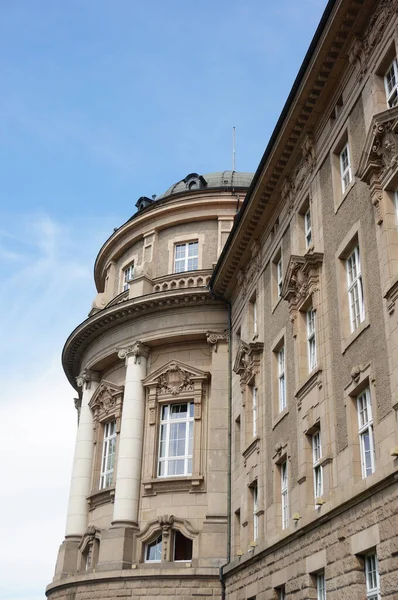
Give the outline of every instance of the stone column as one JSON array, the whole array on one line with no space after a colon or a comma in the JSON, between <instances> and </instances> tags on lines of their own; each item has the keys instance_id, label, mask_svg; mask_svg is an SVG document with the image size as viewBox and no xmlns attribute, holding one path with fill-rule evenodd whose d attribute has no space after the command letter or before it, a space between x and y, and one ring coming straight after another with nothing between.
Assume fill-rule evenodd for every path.
<instances>
[{"instance_id":1,"label":"stone column","mask_svg":"<svg viewBox=\"0 0 398 600\"><path fill-rule=\"evenodd\" d=\"M140 494L145 408L145 391L142 382L146 375L147 358L149 354L149 348L138 341L131 346L119 351L118 356L126 359L126 375L117 466L114 508L112 527L136 527L138 523L138 511Z\"/></svg>"},{"instance_id":2,"label":"stone column","mask_svg":"<svg viewBox=\"0 0 398 600\"><path fill-rule=\"evenodd\" d=\"M89 403L99 384L99 373L85 369L82 374L77 379L78 386L83 388L78 429L76 441L68 508L67 514L66 537L82 536L86 532L88 510L87 497L91 490L92 466L94 444L93 417Z\"/></svg>"}]
</instances>

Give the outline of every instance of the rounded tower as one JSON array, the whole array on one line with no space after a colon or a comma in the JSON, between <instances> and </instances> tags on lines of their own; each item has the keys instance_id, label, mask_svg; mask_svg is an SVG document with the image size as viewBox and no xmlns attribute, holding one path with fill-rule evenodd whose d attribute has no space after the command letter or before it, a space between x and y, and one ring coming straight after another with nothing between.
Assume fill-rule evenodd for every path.
<instances>
[{"instance_id":1,"label":"rounded tower","mask_svg":"<svg viewBox=\"0 0 398 600\"><path fill-rule=\"evenodd\" d=\"M76 402L79 418L68 509L65 539L60 547L54 579L47 589L48 598L82 600L87 597L109 599L121 596L191 597L201 595L222 596L218 573L227 556L228 494L228 314L225 302L210 295L207 285L253 175L227 171L206 175L190 174L156 199L142 197L136 202L137 212L104 243L96 259L94 271L97 293L88 318L70 334L63 351L63 364L67 377L80 396Z\"/></svg>"}]
</instances>

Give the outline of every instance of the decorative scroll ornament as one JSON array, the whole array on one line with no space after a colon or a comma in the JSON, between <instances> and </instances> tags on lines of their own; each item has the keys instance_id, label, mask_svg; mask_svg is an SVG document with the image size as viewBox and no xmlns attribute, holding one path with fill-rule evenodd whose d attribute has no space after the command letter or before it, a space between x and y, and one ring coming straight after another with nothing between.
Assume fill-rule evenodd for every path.
<instances>
[{"instance_id":1,"label":"decorative scroll ornament","mask_svg":"<svg viewBox=\"0 0 398 600\"><path fill-rule=\"evenodd\" d=\"M140 341L136 341L130 346L123 348L118 351L118 357L121 359L125 359L127 360L130 356L134 356L134 363L139 365L141 356L147 358L150 352L150 348L145 345Z\"/></svg>"},{"instance_id":2,"label":"decorative scroll ornament","mask_svg":"<svg viewBox=\"0 0 398 600\"><path fill-rule=\"evenodd\" d=\"M248 288L252 282L256 280L256 276L260 271L261 263L261 259L260 244L255 240L252 245L251 253L251 257L248 263L244 269L240 269L237 273L238 286L241 290L243 300L247 294Z\"/></svg>"},{"instance_id":3,"label":"decorative scroll ornament","mask_svg":"<svg viewBox=\"0 0 398 600\"><path fill-rule=\"evenodd\" d=\"M99 422L108 421L111 416L116 420L116 431L120 433L120 426L123 400L124 386L118 386L110 382L103 380L91 399L89 405L93 413L94 429L95 432Z\"/></svg>"},{"instance_id":4,"label":"decorative scroll ornament","mask_svg":"<svg viewBox=\"0 0 398 600\"><path fill-rule=\"evenodd\" d=\"M158 385L159 393L169 393L174 396L183 391L193 391L194 387L191 374L182 368L176 363L172 363L167 370L158 377Z\"/></svg>"},{"instance_id":5,"label":"decorative scroll ornament","mask_svg":"<svg viewBox=\"0 0 398 600\"><path fill-rule=\"evenodd\" d=\"M206 337L207 341L212 347L212 348L216 354L217 353L218 347L218 343L226 341L227 342L229 341L229 337L227 332L215 332L207 331L206 333Z\"/></svg>"},{"instance_id":6,"label":"decorative scroll ornament","mask_svg":"<svg viewBox=\"0 0 398 600\"><path fill-rule=\"evenodd\" d=\"M248 385L254 376L260 372L260 359L263 348L263 343L261 342L246 343L241 340L237 353L233 369L235 373L240 376L240 384L242 394L245 390L247 384Z\"/></svg>"},{"instance_id":7,"label":"decorative scroll ornament","mask_svg":"<svg viewBox=\"0 0 398 600\"><path fill-rule=\"evenodd\" d=\"M91 387L91 383L94 382L98 382L100 379L100 375L98 372L87 369L84 369L80 375L76 378L76 380L78 387L83 387L85 383L86 385L86 389L90 389Z\"/></svg>"}]
</instances>

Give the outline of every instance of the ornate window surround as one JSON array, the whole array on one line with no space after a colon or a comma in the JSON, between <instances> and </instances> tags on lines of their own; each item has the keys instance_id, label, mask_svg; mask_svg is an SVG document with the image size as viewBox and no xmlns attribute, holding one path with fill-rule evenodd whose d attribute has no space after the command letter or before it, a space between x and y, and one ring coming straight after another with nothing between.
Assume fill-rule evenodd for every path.
<instances>
[{"instance_id":1,"label":"ornate window surround","mask_svg":"<svg viewBox=\"0 0 398 600\"><path fill-rule=\"evenodd\" d=\"M114 484L104 489L99 490L102 450L102 446L104 431L104 424L110 421L116 421L116 430L117 436L115 462L115 466L113 480L115 481L117 462L119 437L123 402L124 386L119 386L103 379L90 401L89 405L93 413L94 445L92 491L88 498L88 502L91 510L103 504L113 501L115 488Z\"/></svg>"},{"instance_id":2,"label":"ornate window surround","mask_svg":"<svg viewBox=\"0 0 398 600\"><path fill-rule=\"evenodd\" d=\"M136 534L137 544L137 557L139 562L144 566L145 562L145 550L146 544L150 542L161 533L162 535L162 557L160 562L173 562L172 555L173 546L172 541L173 535L173 531L179 531L187 538L194 541L200 532L194 528L188 520L179 518L173 515L166 514L148 522L140 533ZM193 562L195 555L195 543L193 549L192 561L187 560L181 562ZM148 563L149 567L153 568L154 563Z\"/></svg>"},{"instance_id":3,"label":"ornate window surround","mask_svg":"<svg viewBox=\"0 0 398 600\"><path fill-rule=\"evenodd\" d=\"M79 543L78 548L80 552L80 562L78 567L78 571L90 571L94 568L98 561L99 547L101 537L100 535L101 531L93 525L89 525L86 530ZM91 563L88 567L86 563L88 556L91 552Z\"/></svg>"},{"instance_id":4,"label":"ornate window surround","mask_svg":"<svg viewBox=\"0 0 398 600\"><path fill-rule=\"evenodd\" d=\"M183 491L200 492L204 491L204 481L203 474L204 468L201 448L203 435L203 403L208 391L208 382L210 374L177 360L171 360L148 376L143 381L143 385L147 390L147 412L146 443L148 448L154 448L152 458L148 457L144 464L144 475L143 479L144 495L153 495L164 492ZM192 476L157 477L158 451L158 441L160 429L160 409L162 405L176 403L180 404L186 402L194 402L194 431Z\"/></svg>"}]
</instances>

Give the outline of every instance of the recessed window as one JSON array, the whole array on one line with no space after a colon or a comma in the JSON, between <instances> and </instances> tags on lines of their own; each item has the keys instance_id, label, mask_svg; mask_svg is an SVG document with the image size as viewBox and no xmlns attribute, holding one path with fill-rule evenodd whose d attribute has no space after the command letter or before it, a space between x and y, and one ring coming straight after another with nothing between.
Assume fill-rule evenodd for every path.
<instances>
[{"instance_id":1,"label":"recessed window","mask_svg":"<svg viewBox=\"0 0 398 600\"><path fill-rule=\"evenodd\" d=\"M276 589L277 595L277 599L280 600L286 600L285 586L281 586L277 588Z\"/></svg>"},{"instance_id":2,"label":"recessed window","mask_svg":"<svg viewBox=\"0 0 398 600\"><path fill-rule=\"evenodd\" d=\"M305 237L306 249L309 249L312 245L312 230L311 215L310 208L308 208L304 215L304 229Z\"/></svg>"},{"instance_id":3,"label":"recessed window","mask_svg":"<svg viewBox=\"0 0 398 600\"><path fill-rule=\"evenodd\" d=\"M351 332L358 328L360 324L365 318L365 312L363 290L361 266L359 248L358 244L346 260L347 281L348 291L348 296L350 316L350 322Z\"/></svg>"},{"instance_id":4,"label":"recessed window","mask_svg":"<svg viewBox=\"0 0 398 600\"><path fill-rule=\"evenodd\" d=\"M308 368L309 373L315 368L317 364L316 341L316 330L315 326L316 314L312 306L306 313L307 339Z\"/></svg>"},{"instance_id":5,"label":"recessed window","mask_svg":"<svg viewBox=\"0 0 398 600\"><path fill-rule=\"evenodd\" d=\"M257 302L255 298L252 303L252 307L253 323L253 334L255 337L258 333L257 313Z\"/></svg>"},{"instance_id":6,"label":"recessed window","mask_svg":"<svg viewBox=\"0 0 398 600\"><path fill-rule=\"evenodd\" d=\"M146 545L145 554L145 562L160 562L162 557L162 535L160 535L155 539Z\"/></svg>"},{"instance_id":7,"label":"recessed window","mask_svg":"<svg viewBox=\"0 0 398 600\"><path fill-rule=\"evenodd\" d=\"M326 600L326 591L325 576L323 572L317 574L316 577L317 596L317 600Z\"/></svg>"},{"instance_id":8,"label":"recessed window","mask_svg":"<svg viewBox=\"0 0 398 600\"><path fill-rule=\"evenodd\" d=\"M259 532L259 528L258 507L258 491L257 480L252 487L251 490L252 494L253 514L253 541L257 541Z\"/></svg>"},{"instance_id":9,"label":"recessed window","mask_svg":"<svg viewBox=\"0 0 398 600\"><path fill-rule=\"evenodd\" d=\"M320 463L322 456L321 440L320 431L316 431L312 436L312 445L313 467L314 494L315 500L322 497L323 493L323 474L322 467Z\"/></svg>"},{"instance_id":10,"label":"recessed window","mask_svg":"<svg viewBox=\"0 0 398 600\"><path fill-rule=\"evenodd\" d=\"M257 389L256 387L252 387L252 426L253 438L257 436Z\"/></svg>"},{"instance_id":11,"label":"recessed window","mask_svg":"<svg viewBox=\"0 0 398 600\"><path fill-rule=\"evenodd\" d=\"M395 57L385 75L384 79L386 94L387 103L389 108L395 107L398 102L398 69L397 60Z\"/></svg>"},{"instance_id":12,"label":"recessed window","mask_svg":"<svg viewBox=\"0 0 398 600\"><path fill-rule=\"evenodd\" d=\"M365 478L370 475L375 471L375 458L372 413L370 391L367 387L357 398L357 404L358 426L362 473L362 477Z\"/></svg>"},{"instance_id":13,"label":"recessed window","mask_svg":"<svg viewBox=\"0 0 398 600\"><path fill-rule=\"evenodd\" d=\"M193 544L192 540L185 537L182 533L178 531L174 531L174 544L173 561L192 561L192 552Z\"/></svg>"},{"instance_id":14,"label":"recessed window","mask_svg":"<svg viewBox=\"0 0 398 600\"><path fill-rule=\"evenodd\" d=\"M198 241L191 241L193 242L180 243L175 245L175 249L174 272L177 273L188 271L197 270L198 268L198 252L199 246Z\"/></svg>"},{"instance_id":15,"label":"recessed window","mask_svg":"<svg viewBox=\"0 0 398 600\"><path fill-rule=\"evenodd\" d=\"M281 298L283 281L282 266L282 259L280 258L276 265L277 277L277 282L278 298Z\"/></svg>"},{"instance_id":16,"label":"recessed window","mask_svg":"<svg viewBox=\"0 0 398 600\"><path fill-rule=\"evenodd\" d=\"M112 485L115 459L116 443L116 421L114 420L105 424L104 429L104 433L101 464L100 483L100 489L104 489Z\"/></svg>"},{"instance_id":17,"label":"recessed window","mask_svg":"<svg viewBox=\"0 0 398 600\"><path fill-rule=\"evenodd\" d=\"M128 290L130 286L130 282L133 278L134 272L134 263L133 263L123 270L123 291L124 291Z\"/></svg>"},{"instance_id":18,"label":"recessed window","mask_svg":"<svg viewBox=\"0 0 398 600\"><path fill-rule=\"evenodd\" d=\"M286 529L289 524L289 516L288 493L288 477L287 462L285 461L280 465L281 485L281 494L282 516L282 529Z\"/></svg>"},{"instance_id":19,"label":"recessed window","mask_svg":"<svg viewBox=\"0 0 398 600\"><path fill-rule=\"evenodd\" d=\"M348 142L342 150L340 154L340 169L341 179L342 193L345 193L352 180L352 174L350 156L349 147Z\"/></svg>"},{"instance_id":20,"label":"recessed window","mask_svg":"<svg viewBox=\"0 0 398 600\"><path fill-rule=\"evenodd\" d=\"M191 402L180 404L173 404L163 405L161 409L160 436L159 444L158 477L186 476L192 474L193 433L194 419L194 404Z\"/></svg>"},{"instance_id":21,"label":"recessed window","mask_svg":"<svg viewBox=\"0 0 398 600\"><path fill-rule=\"evenodd\" d=\"M365 565L366 587L366 596L367 600L379 600L380 596L380 589L378 567L378 562L376 554L373 553L365 556Z\"/></svg>"},{"instance_id":22,"label":"recessed window","mask_svg":"<svg viewBox=\"0 0 398 600\"><path fill-rule=\"evenodd\" d=\"M279 412L282 412L286 407L286 393L285 370L285 349L283 345L277 353L278 369L278 392L279 408Z\"/></svg>"}]
</instances>

